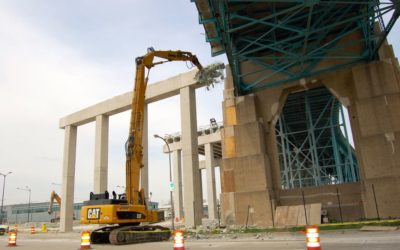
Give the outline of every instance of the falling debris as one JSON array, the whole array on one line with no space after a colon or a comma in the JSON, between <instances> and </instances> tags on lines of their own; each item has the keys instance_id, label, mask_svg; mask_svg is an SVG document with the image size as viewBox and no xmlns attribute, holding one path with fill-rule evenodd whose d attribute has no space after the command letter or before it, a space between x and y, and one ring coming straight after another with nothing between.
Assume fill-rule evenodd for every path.
<instances>
[{"instance_id":1,"label":"falling debris","mask_svg":"<svg viewBox=\"0 0 400 250\"><path fill-rule=\"evenodd\" d=\"M206 89L208 90L216 84L221 82L224 78L224 74L223 69L225 69L225 64L221 62L217 62L209 65L205 67L201 70L197 72L194 79L199 83L202 84L206 85Z\"/></svg>"}]
</instances>

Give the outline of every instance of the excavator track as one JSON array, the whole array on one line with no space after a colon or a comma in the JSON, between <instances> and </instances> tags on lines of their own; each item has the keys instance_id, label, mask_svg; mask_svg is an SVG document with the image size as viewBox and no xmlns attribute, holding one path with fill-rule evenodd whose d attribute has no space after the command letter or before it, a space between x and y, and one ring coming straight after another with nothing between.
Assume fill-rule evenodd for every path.
<instances>
[{"instance_id":1,"label":"excavator track","mask_svg":"<svg viewBox=\"0 0 400 250\"><path fill-rule=\"evenodd\" d=\"M110 243L109 237L111 232L121 227L119 226L106 226L108 227L103 227L92 231L90 238L92 244L106 244Z\"/></svg>"},{"instance_id":2,"label":"excavator track","mask_svg":"<svg viewBox=\"0 0 400 250\"><path fill-rule=\"evenodd\" d=\"M110 232L109 237L109 242L114 245L119 245L140 243L147 242L154 242L168 240L171 236L171 232L169 228L158 226L147 225L145 226L125 226L114 229Z\"/></svg>"},{"instance_id":3,"label":"excavator track","mask_svg":"<svg viewBox=\"0 0 400 250\"><path fill-rule=\"evenodd\" d=\"M171 232L169 228L159 226L148 225L144 226L111 226L103 227L93 231L91 234L91 244L108 244L119 245L140 243L147 242L152 242L168 240L171 236Z\"/></svg>"}]
</instances>

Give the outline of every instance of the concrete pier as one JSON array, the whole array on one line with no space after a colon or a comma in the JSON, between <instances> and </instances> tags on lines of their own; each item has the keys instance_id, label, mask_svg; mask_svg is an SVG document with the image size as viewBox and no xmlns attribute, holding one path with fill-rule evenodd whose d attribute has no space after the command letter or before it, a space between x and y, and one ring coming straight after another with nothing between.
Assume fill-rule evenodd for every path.
<instances>
[{"instance_id":1,"label":"concrete pier","mask_svg":"<svg viewBox=\"0 0 400 250\"><path fill-rule=\"evenodd\" d=\"M400 200L395 198L399 192L400 169L399 156L400 118L398 114L400 107L400 67L391 47L386 42L379 51L380 60L358 64L348 68L304 79L270 89L266 89L240 97L234 96L232 79L229 73L225 83L224 126L222 133L224 151L221 172L222 192L221 196L222 218L225 224L245 225L247 220L248 206L252 208L251 223L258 226L272 226L272 214L277 206L302 205L305 199L307 204L320 203L331 219L349 221L365 218L395 218L400 216ZM318 185L288 189L282 188L281 169L278 147L277 134L275 127L289 94L309 91L319 88L326 88L348 111L348 119L351 127L360 174L360 181L356 181L327 185ZM332 199L331 193L338 195L339 199Z\"/></svg>"},{"instance_id":2,"label":"concrete pier","mask_svg":"<svg viewBox=\"0 0 400 250\"><path fill-rule=\"evenodd\" d=\"M213 148L210 142L209 144L205 144L205 163L206 167L207 185L207 191L208 211L208 215L209 219L217 219L216 195L215 172L214 169L213 165L214 155Z\"/></svg>"},{"instance_id":3,"label":"concrete pier","mask_svg":"<svg viewBox=\"0 0 400 250\"><path fill-rule=\"evenodd\" d=\"M206 178L208 207L208 211L214 212L214 216L209 214L209 218L215 218L217 209L216 198L216 191L215 168L221 165L222 150L221 147L221 128L220 126L216 128L208 128L198 130L198 153L205 156L206 160L199 160L199 182L202 183L201 171L206 170ZM167 135L167 141L169 141L169 146L172 152L173 158L173 176L175 188L174 193L174 206L175 216L177 219L177 214L182 214L185 210L183 203L182 191L179 191L179 188L182 188L182 174L177 172L181 167L181 156L180 156L182 148L182 136L179 132L172 135ZM168 147L164 145L163 152L167 154L168 152ZM210 166L207 171L206 165ZM201 194L201 198L203 199L203 194ZM207 147L211 147L208 150ZM200 188L202 192L201 184Z\"/></svg>"},{"instance_id":4,"label":"concrete pier","mask_svg":"<svg viewBox=\"0 0 400 250\"><path fill-rule=\"evenodd\" d=\"M94 172L94 193L102 193L107 190L108 178L108 144L109 120L108 116L104 115L100 115L96 117L95 145L95 149Z\"/></svg>"},{"instance_id":5,"label":"concrete pier","mask_svg":"<svg viewBox=\"0 0 400 250\"><path fill-rule=\"evenodd\" d=\"M175 212L174 210L175 218L179 219L180 221L183 217L183 206L182 177L182 173L181 154L181 150L174 150L176 151L172 151L172 161L173 167L172 165L174 187L175 187L173 192L174 208Z\"/></svg>"},{"instance_id":6,"label":"concrete pier","mask_svg":"<svg viewBox=\"0 0 400 250\"><path fill-rule=\"evenodd\" d=\"M185 218L185 225L191 227L201 225L202 215L202 208L201 189L199 173L199 167L197 135L196 101L195 93L195 89L190 87L185 87L180 90L181 110L181 116L182 146L183 180L183 184L185 188L184 196Z\"/></svg>"},{"instance_id":7,"label":"concrete pier","mask_svg":"<svg viewBox=\"0 0 400 250\"><path fill-rule=\"evenodd\" d=\"M60 218L60 230L63 232L67 232L72 231L73 225L73 212L74 192L75 170L76 154L77 132L77 126L66 126L65 130L64 153L62 179L62 198Z\"/></svg>"}]
</instances>

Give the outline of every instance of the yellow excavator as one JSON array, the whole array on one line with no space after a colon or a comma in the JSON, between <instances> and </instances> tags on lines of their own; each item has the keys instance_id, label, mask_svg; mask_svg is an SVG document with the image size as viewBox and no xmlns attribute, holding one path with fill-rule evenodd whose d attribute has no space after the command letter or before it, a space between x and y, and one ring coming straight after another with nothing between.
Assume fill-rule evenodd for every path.
<instances>
[{"instance_id":1,"label":"yellow excavator","mask_svg":"<svg viewBox=\"0 0 400 250\"><path fill-rule=\"evenodd\" d=\"M50 201L48 209L48 214L51 215L53 211L54 201L55 199L57 203L61 208L61 199L59 195L54 191L52 191L50 197ZM55 216L57 217L51 219L51 223L53 223L60 220L60 218L59 216Z\"/></svg>"},{"instance_id":2,"label":"yellow excavator","mask_svg":"<svg viewBox=\"0 0 400 250\"><path fill-rule=\"evenodd\" d=\"M59 206L60 208L61 206L61 197L54 191L52 191L50 197L50 201L48 209L48 214L51 215L53 211L54 201L55 200ZM59 222L60 220L60 216L56 216L49 221L52 223ZM73 215L73 220L76 220L75 215Z\"/></svg>"},{"instance_id":3,"label":"yellow excavator","mask_svg":"<svg viewBox=\"0 0 400 250\"><path fill-rule=\"evenodd\" d=\"M164 220L163 212L149 209L146 203L145 194L144 190L139 188L140 173L143 166L142 161L142 150L143 124L145 97L145 92L148 81L148 76L150 69L156 65L171 61L187 61L193 63L199 70L203 69L196 56L189 52L181 51L157 51L150 47L144 56L136 58L136 69L135 84L133 93L129 135L125 145L126 157L126 197L117 197L116 193L112 191L112 198L108 192L100 194L90 193L90 200L85 201L81 209L81 224L105 224L109 225L93 231L91 235L91 241L93 244L100 243L109 243L117 245L166 240L170 238L171 231L167 228L150 224ZM156 58L161 59L160 61L154 61ZM148 225L140 225L140 223L145 223Z\"/></svg>"}]
</instances>

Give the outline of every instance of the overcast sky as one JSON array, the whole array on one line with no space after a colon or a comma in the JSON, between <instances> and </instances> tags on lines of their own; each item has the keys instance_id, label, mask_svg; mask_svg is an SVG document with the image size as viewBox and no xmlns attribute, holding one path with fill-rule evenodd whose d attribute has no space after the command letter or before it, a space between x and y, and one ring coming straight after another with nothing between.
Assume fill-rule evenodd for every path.
<instances>
[{"instance_id":1,"label":"overcast sky","mask_svg":"<svg viewBox=\"0 0 400 250\"><path fill-rule=\"evenodd\" d=\"M13 172L6 180L5 204L28 202L28 193L15 188L29 186L32 190L32 202L48 201L51 190L61 191L61 187L52 183L61 184L64 131L58 128L59 118L104 100L131 90L133 86L135 57L145 54L148 47L165 50L186 50L196 54L203 66L215 61L226 61L225 56L212 59L209 44L205 43L204 30L198 23L198 15L194 4L187 0L161 1L123 0L112 1L99 0L57 0L0 0L0 7L0 173ZM162 135L180 131L180 120L179 97L175 97L149 105L149 144L150 190L153 194L153 200L168 202L168 156L161 153L163 142L152 137L156 133ZM86 200L93 185L94 143L94 123L78 127L75 197L76 201ZM128 132L129 114L125 113L110 117L109 172L109 190L123 191L117 189L116 185L124 185L125 179L124 153L123 148ZM205 125L212 116L221 122L222 85L211 91L197 90L198 125ZM155 82L189 70L184 62L173 62L153 68L149 82Z\"/></svg>"},{"instance_id":2,"label":"overcast sky","mask_svg":"<svg viewBox=\"0 0 400 250\"><path fill-rule=\"evenodd\" d=\"M6 178L5 204L27 202L28 193L15 188L29 186L32 190L32 202L48 201L51 190L61 191L60 186L51 183L61 184L64 132L57 127L60 118L111 97L131 90L133 86L135 57L145 54L148 47L165 50L177 49L190 51L197 55L203 65L218 61L226 62L225 56L211 57L209 44L205 42L204 29L198 22L198 14L194 4L187 0L53 0L0 0L0 173L14 172ZM180 131L179 97L174 97L149 106L149 148L150 190L153 194L153 199L164 203L168 201L168 156L161 153L163 142L152 137L156 133L162 135ZM75 197L76 201L86 200L93 185L94 141L94 122L78 128ZM110 117L109 162L109 190L123 191L117 189L116 185L124 185L125 179L123 146L128 132L129 113L125 113ZM222 85L209 92L203 89L197 90L198 125L206 125L212 117L221 122ZM155 82L189 70L182 61L162 65L152 70L149 82ZM389 39L399 55L399 25L397 24Z\"/></svg>"}]
</instances>

